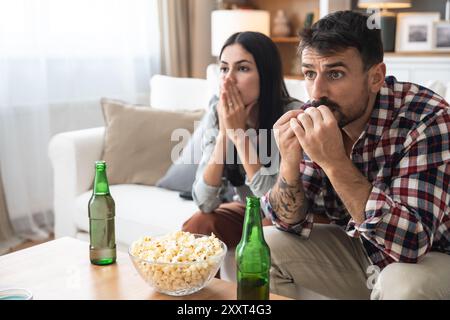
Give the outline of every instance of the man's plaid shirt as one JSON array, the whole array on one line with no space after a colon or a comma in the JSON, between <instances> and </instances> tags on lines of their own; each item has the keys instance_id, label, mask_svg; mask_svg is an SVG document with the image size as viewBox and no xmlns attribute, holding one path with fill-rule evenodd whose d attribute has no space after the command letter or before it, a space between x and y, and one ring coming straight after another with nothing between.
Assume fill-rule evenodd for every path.
<instances>
[{"instance_id":1,"label":"man's plaid shirt","mask_svg":"<svg viewBox=\"0 0 450 320\"><path fill-rule=\"evenodd\" d=\"M414 84L398 82L394 77L387 77L385 83L377 97L372 115L365 129L353 147L351 158L353 163L373 186L365 208L365 221L358 225L350 216L322 169L306 157L300 166L305 194L310 204L310 212L323 211L335 223L346 227L347 234L354 237L361 236L361 240L372 263L382 268L393 262L416 263L430 250L450 253L450 107L444 99L428 89ZM272 209L269 202L269 192L262 200L264 210L272 219L278 228L308 238L313 226L313 214L309 213L305 220L295 225L284 224Z\"/></svg>"}]
</instances>

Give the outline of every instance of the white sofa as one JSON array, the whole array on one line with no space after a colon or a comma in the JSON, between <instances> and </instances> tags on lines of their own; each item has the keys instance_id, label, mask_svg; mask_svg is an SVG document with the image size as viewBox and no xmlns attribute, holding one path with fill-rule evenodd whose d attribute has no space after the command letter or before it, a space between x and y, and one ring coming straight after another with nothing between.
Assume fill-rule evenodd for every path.
<instances>
[{"instance_id":1,"label":"white sofa","mask_svg":"<svg viewBox=\"0 0 450 320\"><path fill-rule=\"evenodd\" d=\"M62 133L58 134L51 139L49 146L49 155L54 169L54 191L55 237L69 236L88 240L88 217L87 204L92 192L91 187L94 176L93 163L100 158L102 154L104 127ZM111 192L116 204L116 241L120 249L124 250L136 239L142 235L157 235L180 229L183 222L191 216L197 209L194 202L185 200L179 197L179 193L152 186L142 185L110 185ZM207 108L208 101L212 94L217 91L217 67L209 66L207 80L199 79L175 78L157 75L151 79L151 106L166 109ZM288 79L286 83L289 91L292 96L304 101L308 99L303 81ZM222 272L222 279L235 280L234 252L230 249ZM450 95L450 91L441 83L434 83L434 87L440 90L440 95ZM301 293L306 298L323 298L316 294L306 290ZM155 211L159 214L150 214Z\"/></svg>"},{"instance_id":2,"label":"white sofa","mask_svg":"<svg viewBox=\"0 0 450 320\"><path fill-rule=\"evenodd\" d=\"M100 159L103 149L104 127L95 128L61 133L54 136L51 140L49 146L49 156L53 165L54 177L54 197L55 237L69 236L86 238L88 230L87 204L92 192L91 188L94 175L93 165L94 161ZM172 230L180 229L182 223L192 215L197 209L194 203L180 198L178 192L167 190L153 186L139 185L111 185L110 189L116 203L116 240L118 244L127 246L140 235L147 234L152 235L166 233ZM217 69L213 65L208 68L208 79L177 78L158 75L151 78L150 85L151 91L150 105L155 108L173 110L207 108L208 102L213 93L217 92ZM287 84L292 95L302 100L306 99L306 93L302 81L288 79ZM163 212L164 214L150 215L149 212Z\"/></svg>"}]
</instances>

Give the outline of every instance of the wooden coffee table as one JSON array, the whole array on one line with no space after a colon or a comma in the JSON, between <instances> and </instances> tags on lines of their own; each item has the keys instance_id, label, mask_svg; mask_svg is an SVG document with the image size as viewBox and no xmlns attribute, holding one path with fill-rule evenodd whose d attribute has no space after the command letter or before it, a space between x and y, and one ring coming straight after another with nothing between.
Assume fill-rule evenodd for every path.
<instances>
[{"instance_id":1,"label":"wooden coffee table","mask_svg":"<svg viewBox=\"0 0 450 320\"><path fill-rule=\"evenodd\" d=\"M0 287L18 287L30 289L35 300L48 299L121 299L125 300L132 299L169 300L236 300L236 287L235 283L214 278L205 288L191 295L179 297L173 297L156 292L140 277L133 265L127 253L117 251L117 261L114 265L102 266L91 265L89 258L89 244L76 239L65 237L6 255L0 257ZM289 298L271 294L270 300L284 300Z\"/></svg>"}]
</instances>

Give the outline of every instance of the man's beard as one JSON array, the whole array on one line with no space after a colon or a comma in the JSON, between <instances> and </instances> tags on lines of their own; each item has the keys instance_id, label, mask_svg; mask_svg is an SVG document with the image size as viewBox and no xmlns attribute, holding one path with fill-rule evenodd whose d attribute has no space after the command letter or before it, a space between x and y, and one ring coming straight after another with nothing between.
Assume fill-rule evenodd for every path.
<instances>
[{"instance_id":1,"label":"man's beard","mask_svg":"<svg viewBox=\"0 0 450 320\"><path fill-rule=\"evenodd\" d=\"M311 101L310 104L311 106L316 108L322 105L324 105L328 107L333 114L336 119L338 123L338 127L342 129L350 123L358 119L363 115L365 111L367 106L368 100L367 98L366 105L361 108L361 112L360 112L355 116L349 117L344 114L341 110L343 109L339 104L331 100L326 97L319 98L321 99Z\"/></svg>"}]
</instances>

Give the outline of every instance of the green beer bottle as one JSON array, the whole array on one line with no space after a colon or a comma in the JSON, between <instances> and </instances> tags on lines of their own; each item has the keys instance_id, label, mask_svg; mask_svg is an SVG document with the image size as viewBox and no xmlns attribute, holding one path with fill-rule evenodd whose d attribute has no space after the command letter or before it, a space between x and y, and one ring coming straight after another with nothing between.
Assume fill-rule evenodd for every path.
<instances>
[{"instance_id":1,"label":"green beer bottle","mask_svg":"<svg viewBox=\"0 0 450 320\"><path fill-rule=\"evenodd\" d=\"M114 263L116 259L115 228L115 203L110 193L106 172L106 165L105 161L95 161L95 168L96 171L95 176L93 193L89 201L88 209L89 215L90 247L90 262L97 265L105 265Z\"/></svg>"},{"instance_id":2,"label":"green beer bottle","mask_svg":"<svg viewBox=\"0 0 450 320\"><path fill-rule=\"evenodd\" d=\"M236 248L237 278L237 300L269 300L270 269L271 263L270 250L264 238L263 233L260 210L260 200L256 197L247 197L246 202L246 209L244 221L242 237Z\"/></svg>"}]
</instances>

